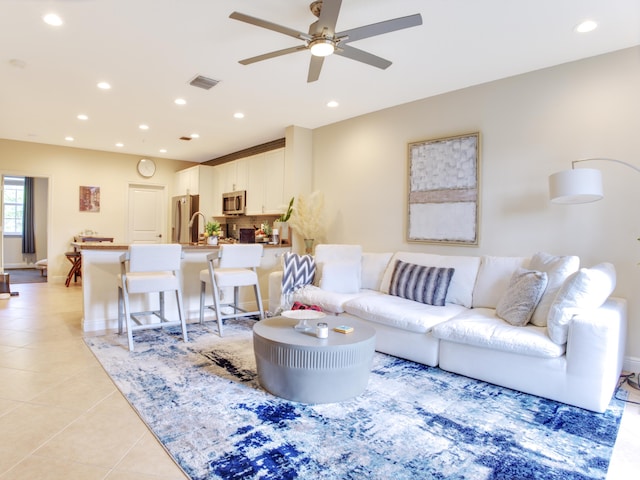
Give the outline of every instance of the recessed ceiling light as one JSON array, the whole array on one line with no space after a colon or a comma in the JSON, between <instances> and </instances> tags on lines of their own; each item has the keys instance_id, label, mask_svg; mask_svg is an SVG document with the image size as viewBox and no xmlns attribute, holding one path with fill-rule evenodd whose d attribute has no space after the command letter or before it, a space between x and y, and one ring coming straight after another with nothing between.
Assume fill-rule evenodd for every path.
<instances>
[{"instance_id":1,"label":"recessed ceiling light","mask_svg":"<svg viewBox=\"0 0 640 480\"><path fill-rule=\"evenodd\" d=\"M106 82L102 81L104 82L99 82L97 85L97 87L103 90L107 90L111 89L111 85L107 82Z\"/></svg>"},{"instance_id":2,"label":"recessed ceiling light","mask_svg":"<svg viewBox=\"0 0 640 480\"><path fill-rule=\"evenodd\" d=\"M119 148L125 147L124 146L124 144L119 142L114 145Z\"/></svg>"},{"instance_id":3,"label":"recessed ceiling light","mask_svg":"<svg viewBox=\"0 0 640 480\"><path fill-rule=\"evenodd\" d=\"M193 139L201 138L200 137L200 135L196 133L193 133L189 136Z\"/></svg>"},{"instance_id":4,"label":"recessed ceiling light","mask_svg":"<svg viewBox=\"0 0 640 480\"><path fill-rule=\"evenodd\" d=\"M145 124L140 124L139 127L139 129L144 130L148 130L149 128L149 126Z\"/></svg>"},{"instance_id":5,"label":"recessed ceiling light","mask_svg":"<svg viewBox=\"0 0 640 480\"><path fill-rule=\"evenodd\" d=\"M70 136L65 137L65 140L71 142L75 141L74 140L74 137Z\"/></svg>"},{"instance_id":6,"label":"recessed ceiling light","mask_svg":"<svg viewBox=\"0 0 640 480\"><path fill-rule=\"evenodd\" d=\"M238 112L234 113L234 118L239 119L240 119L244 118L244 114L241 112Z\"/></svg>"},{"instance_id":7,"label":"recessed ceiling light","mask_svg":"<svg viewBox=\"0 0 640 480\"><path fill-rule=\"evenodd\" d=\"M167 150L163 148L164 149L160 149L159 152L162 153L167 153Z\"/></svg>"},{"instance_id":8,"label":"recessed ceiling light","mask_svg":"<svg viewBox=\"0 0 640 480\"><path fill-rule=\"evenodd\" d=\"M174 103L178 105L185 105L187 103L185 99L182 98L178 98L174 100Z\"/></svg>"},{"instance_id":9,"label":"recessed ceiling light","mask_svg":"<svg viewBox=\"0 0 640 480\"><path fill-rule=\"evenodd\" d=\"M339 106L339 103L337 101L333 100L332 100L327 103L327 107L334 108Z\"/></svg>"},{"instance_id":10,"label":"recessed ceiling light","mask_svg":"<svg viewBox=\"0 0 640 480\"><path fill-rule=\"evenodd\" d=\"M77 115L77 117L79 120L88 120L89 117L85 114L81 114Z\"/></svg>"},{"instance_id":11,"label":"recessed ceiling light","mask_svg":"<svg viewBox=\"0 0 640 480\"><path fill-rule=\"evenodd\" d=\"M575 27L575 31L579 33L587 33L592 31L596 29L598 25L595 21L591 20L587 20L582 22Z\"/></svg>"},{"instance_id":12,"label":"recessed ceiling light","mask_svg":"<svg viewBox=\"0 0 640 480\"><path fill-rule=\"evenodd\" d=\"M62 19L57 14L53 13L50 13L43 16L43 21L49 25L54 26L61 26L63 23Z\"/></svg>"}]
</instances>

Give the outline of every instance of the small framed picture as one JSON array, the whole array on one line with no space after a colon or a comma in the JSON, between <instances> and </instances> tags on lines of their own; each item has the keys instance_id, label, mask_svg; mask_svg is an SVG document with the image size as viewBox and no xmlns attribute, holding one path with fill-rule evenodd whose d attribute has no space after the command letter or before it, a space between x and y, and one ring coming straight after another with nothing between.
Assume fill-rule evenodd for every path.
<instances>
[{"instance_id":1,"label":"small framed picture","mask_svg":"<svg viewBox=\"0 0 640 480\"><path fill-rule=\"evenodd\" d=\"M79 210L82 212L100 212L100 187L92 186L79 186Z\"/></svg>"}]
</instances>

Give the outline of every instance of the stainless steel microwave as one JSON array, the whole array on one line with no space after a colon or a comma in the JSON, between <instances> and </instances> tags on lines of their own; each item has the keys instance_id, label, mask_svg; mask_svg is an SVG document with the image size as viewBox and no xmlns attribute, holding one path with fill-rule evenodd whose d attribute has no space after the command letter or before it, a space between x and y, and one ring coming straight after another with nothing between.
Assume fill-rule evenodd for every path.
<instances>
[{"instance_id":1,"label":"stainless steel microwave","mask_svg":"<svg viewBox=\"0 0 640 480\"><path fill-rule=\"evenodd\" d=\"M236 191L232 192L224 193L222 198L223 214L226 215L236 215L245 214L246 210L246 189L241 191Z\"/></svg>"}]
</instances>

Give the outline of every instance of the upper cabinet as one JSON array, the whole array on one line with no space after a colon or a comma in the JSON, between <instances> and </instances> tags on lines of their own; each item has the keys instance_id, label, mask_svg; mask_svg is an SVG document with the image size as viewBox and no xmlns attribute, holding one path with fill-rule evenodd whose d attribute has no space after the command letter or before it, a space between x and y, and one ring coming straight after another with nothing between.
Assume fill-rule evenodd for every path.
<instances>
[{"instance_id":1,"label":"upper cabinet","mask_svg":"<svg viewBox=\"0 0 640 480\"><path fill-rule=\"evenodd\" d=\"M248 165L247 198L247 215L272 214L278 214L282 213L284 206L284 149L278 149L246 158Z\"/></svg>"},{"instance_id":2,"label":"upper cabinet","mask_svg":"<svg viewBox=\"0 0 640 480\"><path fill-rule=\"evenodd\" d=\"M241 190L247 190L247 215L274 214L281 214L286 207L284 199L284 182L285 150L282 148L275 150L247 157L214 167L216 206L214 215L222 215L221 197L223 193Z\"/></svg>"},{"instance_id":3,"label":"upper cabinet","mask_svg":"<svg viewBox=\"0 0 640 480\"><path fill-rule=\"evenodd\" d=\"M215 171L213 166L198 165L176 172L175 180L175 195L199 195L199 202L200 210L207 218L215 214L215 182Z\"/></svg>"}]
</instances>

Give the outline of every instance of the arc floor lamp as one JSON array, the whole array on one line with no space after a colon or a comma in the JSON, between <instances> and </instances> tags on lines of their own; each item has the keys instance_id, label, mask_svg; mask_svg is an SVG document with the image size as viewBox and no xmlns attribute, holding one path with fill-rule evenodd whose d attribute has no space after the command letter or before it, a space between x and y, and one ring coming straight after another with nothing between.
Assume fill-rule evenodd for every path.
<instances>
[{"instance_id":1,"label":"arc floor lamp","mask_svg":"<svg viewBox=\"0 0 640 480\"><path fill-rule=\"evenodd\" d=\"M549 180L549 184L550 198L553 203L564 204L572 204L587 203L597 201L603 198L603 192L601 172L597 169L583 168L574 168L577 163L588 161L603 161L619 163L628 167L640 173L640 168L626 162L620 160L608 158L588 158L572 161L572 170L565 170L550 175ZM627 383L636 389L640 389L640 373L634 382L632 378L635 374L631 374L626 376Z\"/></svg>"},{"instance_id":2,"label":"arc floor lamp","mask_svg":"<svg viewBox=\"0 0 640 480\"><path fill-rule=\"evenodd\" d=\"M601 172L597 169L585 168L574 168L577 163L589 161L603 161L619 163L628 167L640 173L640 168L624 161L608 158L586 158L573 161L571 170L565 170L552 174L549 178L549 182L550 198L553 203L564 204L574 204L594 202L603 198L603 193Z\"/></svg>"}]
</instances>

